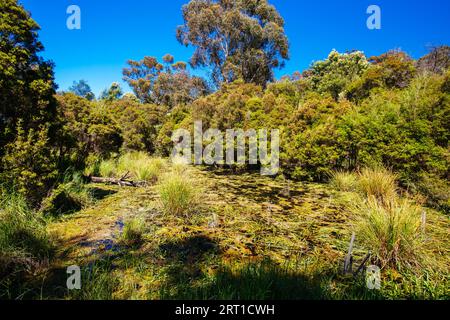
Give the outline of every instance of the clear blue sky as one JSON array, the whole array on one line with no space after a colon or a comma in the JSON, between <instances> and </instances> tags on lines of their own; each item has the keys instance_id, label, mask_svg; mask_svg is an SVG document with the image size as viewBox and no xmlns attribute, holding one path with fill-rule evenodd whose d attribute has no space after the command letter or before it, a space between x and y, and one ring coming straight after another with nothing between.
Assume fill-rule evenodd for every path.
<instances>
[{"instance_id":1,"label":"clear blue sky","mask_svg":"<svg viewBox=\"0 0 450 320\"><path fill-rule=\"evenodd\" d=\"M19 0L31 12L33 17L41 26L40 38L46 49L43 55L56 63L56 80L61 90L66 90L74 80L86 79L96 94L116 80L121 82L121 71L128 59L140 59L147 55L161 57L167 53L172 53L177 60L188 61L192 50L181 46L175 38L176 26L182 24L181 6L189 0L126 0L121 1L99 0ZM304 70L315 60L322 60L333 49L340 51L355 49L362 50L368 55L377 55L394 48L401 48L417 59L425 53L427 45L450 44L450 0L445 0L271 0L284 18L291 47L290 51L291 57L284 69L276 72L277 76ZM66 8L73 3L81 8L82 30L68 30L66 26ZM382 30L371 30L366 27L367 14L366 9L370 4L379 5L382 11ZM125 84L124 91L131 91Z\"/></svg>"}]
</instances>

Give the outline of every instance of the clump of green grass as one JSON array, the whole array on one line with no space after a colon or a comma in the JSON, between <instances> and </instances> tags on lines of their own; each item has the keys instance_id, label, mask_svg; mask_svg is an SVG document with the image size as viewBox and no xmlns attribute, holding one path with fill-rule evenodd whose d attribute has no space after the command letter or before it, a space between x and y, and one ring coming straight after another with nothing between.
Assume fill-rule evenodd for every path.
<instances>
[{"instance_id":1,"label":"clump of green grass","mask_svg":"<svg viewBox=\"0 0 450 320\"><path fill-rule=\"evenodd\" d=\"M108 159L110 160L105 160L101 161L98 165L98 171L101 176L107 178L111 178L115 176L116 174L116 169L117 165L115 160L113 159Z\"/></svg>"},{"instance_id":2,"label":"clump of green grass","mask_svg":"<svg viewBox=\"0 0 450 320\"><path fill-rule=\"evenodd\" d=\"M146 228L145 222L141 219L135 218L125 223L120 239L121 243L127 246L136 246L142 244L143 240L143 236L145 232Z\"/></svg>"},{"instance_id":3,"label":"clump of green grass","mask_svg":"<svg viewBox=\"0 0 450 320\"><path fill-rule=\"evenodd\" d=\"M54 250L53 242L47 232L45 222L41 215L31 210L26 201L20 194L13 191L0 189L0 294L0 298L13 298L23 290L16 287L22 285L21 280L25 275L33 272L52 257Z\"/></svg>"},{"instance_id":4,"label":"clump of green grass","mask_svg":"<svg viewBox=\"0 0 450 320\"><path fill-rule=\"evenodd\" d=\"M156 183L165 167L165 163L163 159L159 158L153 158L143 152L130 152L132 153L127 153L121 156L117 159L112 159L101 161L98 165L98 171L102 177L109 178L120 178L128 173L131 176L127 177L139 181L143 181Z\"/></svg>"},{"instance_id":5,"label":"clump of green grass","mask_svg":"<svg viewBox=\"0 0 450 320\"><path fill-rule=\"evenodd\" d=\"M352 192L357 190L358 178L356 174L355 173L342 171L338 171L333 173L331 177L330 184L336 189L340 191L347 192Z\"/></svg>"},{"instance_id":6,"label":"clump of green grass","mask_svg":"<svg viewBox=\"0 0 450 320\"><path fill-rule=\"evenodd\" d=\"M357 184L358 190L361 194L367 198L374 197L378 200L384 202L388 203L393 200L397 197L397 177L394 173L383 167L380 166L372 168L366 168L362 169L358 176L358 180Z\"/></svg>"},{"instance_id":7,"label":"clump of green grass","mask_svg":"<svg viewBox=\"0 0 450 320\"><path fill-rule=\"evenodd\" d=\"M355 224L358 234L358 238L372 251L373 255L379 264L383 267L392 267L398 269L402 267L413 268L420 266L425 254L423 246L424 243L421 231L421 212L420 208L412 204L406 199L391 200L390 202L381 202L372 195L368 199L355 206L354 212L356 213Z\"/></svg>"},{"instance_id":8,"label":"clump of green grass","mask_svg":"<svg viewBox=\"0 0 450 320\"><path fill-rule=\"evenodd\" d=\"M172 172L174 172L176 174L180 175L184 174L187 170L188 168L188 164L187 164L185 159L181 157L177 156L178 157L173 157L171 158L171 162Z\"/></svg>"},{"instance_id":9,"label":"clump of green grass","mask_svg":"<svg viewBox=\"0 0 450 320\"><path fill-rule=\"evenodd\" d=\"M82 268L82 273L81 290L71 290L69 293L68 298L74 300L89 300L93 301L108 300L113 300L115 291L118 287L119 283L119 279L115 276L110 259L102 261L97 261L90 265Z\"/></svg>"},{"instance_id":10,"label":"clump of green grass","mask_svg":"<svg viewBox=\"0 0 450 320\"><path fill-rule=\"evenodd\" d=\"M168 214L180 217L184 216L184 217L188 216L196 209L198 202L198 194L199 192L191 179L182 175L176 173L172 173L167 175L159 186L158 191L164 212Z\"/></svg>"}]
</instances>

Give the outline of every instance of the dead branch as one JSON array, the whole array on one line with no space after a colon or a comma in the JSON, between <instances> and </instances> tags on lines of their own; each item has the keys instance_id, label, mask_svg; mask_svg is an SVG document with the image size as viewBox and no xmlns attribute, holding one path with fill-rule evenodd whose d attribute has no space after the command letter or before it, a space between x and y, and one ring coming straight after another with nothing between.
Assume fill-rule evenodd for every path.
<instances>
[{"instance_id":1,"label":"dead branch","mask_svg":"<svg viewBox=\"0 0 450 320\"><path fill-rule=\"evenodd\" d=\"M146 185L147 183L144 181L137 181L125 180L128 175L128 173L119 179L113 178L92 177L90 177L90 181L93 183L97 183L115 185L131 187L141 187Z\"/></svg>"}]
</instances>

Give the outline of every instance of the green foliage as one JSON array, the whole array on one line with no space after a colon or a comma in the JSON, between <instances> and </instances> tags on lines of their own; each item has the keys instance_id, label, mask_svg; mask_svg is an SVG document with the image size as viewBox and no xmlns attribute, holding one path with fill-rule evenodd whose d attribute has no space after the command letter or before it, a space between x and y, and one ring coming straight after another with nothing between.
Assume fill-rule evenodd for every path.
<instances>
[{"instance_id":1,"label":"green foliage","mask_svg":"<svg viewBox=\"0 0 450 320\"><path fill-rule=\"evenodd\" d=\"M164 105L172 108L180 104L185 104L191 102L197 98L206 94L209 92L208 84L202 78L190 75L187 69L186 63L182 62L173 63L173 58L170 54L163 57L165 66L158 62L157 58L153 57L145 57L140 61L128 60L129 67L123 69L123 78L132 88L137 98L144 103L153 103L159 105Z\"/></svg>"},{"instance_id":2,"label":"green foliage","mask_svg":"<svg viewBox=\"0 0 450 320\"><path fill-rule=\"evenodd\" d=\"M357 51L345 54L341 54L334 50L333 50L326 60L316 62L309 70L305 72L305 76L312 84L313 89L321 93L328 93L337 101L340 95L351 82L361 76L370 65L362 52Z\"/></svg>"},{"instance_id":3,"label":"green foliage","mask_svg":"<svg viewBox=\"0 0 450 320\"><path fill-rule=\"evenodd\" d=\"M72 175L67 175L64 182L58 185L42 202L40 212L47 216L52 216L56 217L65 214L72 213L78 211L94 202L93 196L91 190L86 186L85 182L80 174L77 173Z\"/></svg>"},{"instance_id":4,"label":"green foliage","mask_svg":"<svg viewBox=\"0 0 450 320\"><path fill-rule=\"evenodd\" d=\"M99 156L107 156L111 153L119 151L122 145L122 140L121 131L109 109L109 105L99 102L92 102L70 93L66 94L58 95L59 115L63 124L61 140L59 148L67 166L71 166L82 169L89 154L94 153Z\"/></svg>"},{"instance_id":5,"label":"green foliage","mask_svg":"<svg viewBox=\"0 0 450 320\"><path fill-rule=\"evenodd\" d=\"M17 184L20 193L25 194L35 205L43 197L56 176L56 157L52 147L57 139L56 103L53 97L56 87L53 81L53 65L38 55L44 49L38 38L39 27L26 10L15 0L7 0L0 3L0 94L1 98L0 107L0 173L8 182Z\"/></svg>"},{"instance_id":6,"label":"green foliage","mask_svg":"<svg viewBox=\"0 0 450 320\"><path fill-rule=\"evenodd\" d=\"M39 27L26 10L14 0L1 1L0 8L1 15L0 20L0 83L1 109L0 154L1 156L4 146L14 140L19 122L26 133L31 129L38 130L39 126L54 121L56 104L53 97L55 86L53 79L52 63L43 60L38 53L44 49L38 38Z\"/></svg>"},{"instance_id":7,"label":"green foliage","mask_svg":"<svg viewBox=\"0 0 450 320\"><path fill-rule=\"evenodd\" d=\"M371 62L381 67L381 78L385 86L390 89L395 88L403 88L407 87L409 83L416 74L416 70L413 59L404 52L399 50L392 50L388 52L377 57L370 58Z\"/></svg>"},{"instance_id":8,"label":"green foliage","mask_svg":"<svg viewBox=\"0 0 450 320\"><path fill-rule=\"evenodd\" d=\"M105 89L102 93L101 92L100 99L105 100L110 102L113 101L118 100L122 97L123 93L122 88L121 88L119 83L115 82L113 83L112 83L109 89Z\"/></svg>"},{"instance_id":9,"label":"green foliage","mask_svg":"<svg viewBox=\"0 0 450 320\"><path fill-rule=\"evenodd\" d=\"M129 98L125 98L112 103L109 107L112 112L112 116L120 129L121 137L123 141L121 148L124 152L131 151L143 151L151 153L155 153L157 148L155 140L157 139L159 129L167 111L168 107L148 104L141 104L137 101Z\"/></svg>"},{"instance_id":10,"label":"green foliage","mask_svg":"<svg viewBox=\"0 0 450 320\"><path fill-rule=\"evenodd\" d=\"M442 211L447 214L450 214L450 186L448 181L438 177L424 173L421 176L415 186L415 191L419 192L426 197L426 203L430 206L437 209Z\"/></svg>"},{"instance_id":11,"label":"green foliage","mask_svg":"<svg viewBox=\"0 0 450 320\"><path fill-rule=\"evenodd\" d=\"M1 174L3 181L8 181L10 185L16 186L18 192L27 198L30 203L34 205L38 205L41 199L45 196L58 175L55 150L51 148L48 142L48 128L42 126L38 130L30 129L27 134L22 128L21 123L19 123L17 129L17 135L15 141L7 145L5 155L2 160L2 166L6 171Z\"/></svg>"},{"instance_id":12,"label":"green foliage","mask_svg":"<svg viewBox=\"0 0 450 320\"><path fill-rule=\"evenodd\" d=\"M255 83L264 86L273 79L273 69L283 66L283 61L289 57L289 43L284 31L284 21L274 6L269 4L267 0L236 1L231 5L229 1L217 0L212 1L192 0L182 8L184 24L177 29L177 40L185 46L191 45L196 48L190 63L195 67L202 67L207 66L211 68L213 81L218 85L224 82L232 82L238 79L242 79L248 83Z\"/></svg>"}]
</instances>

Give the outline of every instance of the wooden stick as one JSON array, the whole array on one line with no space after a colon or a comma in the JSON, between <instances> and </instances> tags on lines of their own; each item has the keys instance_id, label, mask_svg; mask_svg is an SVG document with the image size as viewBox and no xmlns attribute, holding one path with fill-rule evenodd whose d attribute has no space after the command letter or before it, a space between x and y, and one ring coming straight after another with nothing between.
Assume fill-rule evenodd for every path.
<instances>
[{"instance_id":1,"label":"wooden stick","mask_svg":"<svg viewBox=\"0 0 450 320\"><path fill-rule=\"evenodd\" d=\"M140 182L131 181L120 179L111 178L91 177L90 178L91 182L95 183L110 184L123 186L134 187L144 186L147 182L139 181Z\"/></svg>"},{"instance_id":2,"label":"wooden stick","mask_svg":"<svg viewBox=\"0 0 450 320\"><path fill-rule=\"evenodd\" d=\"M423 211L422 214L422 234L425 235L426 231L426 223L427 215L425 211Z\"/></svg>"},{"instance_id":3,"label":"wooden stick","mask_svg":"<svg viewBox=\"0 0 450 320\"><path fill-rule=\"evenodd\" d=\"M350 270L352 262L352 255L353 247L356 235L357 234L353 233L351 239L349 247L349 250L345 260L344 267L344 273L346 274Z\"/></svg>"},{"instance_id":4,"label":"wooden stick","mask_svg":"<svg viewBox=\"0 0 450 320\"><path fill-rule=\"evenodd\" d=\"M355 277L360 273L371 256L371 252L369 252L366 256L361 264L357 270L354 274Z\"/></svg>"}]
</instances>

